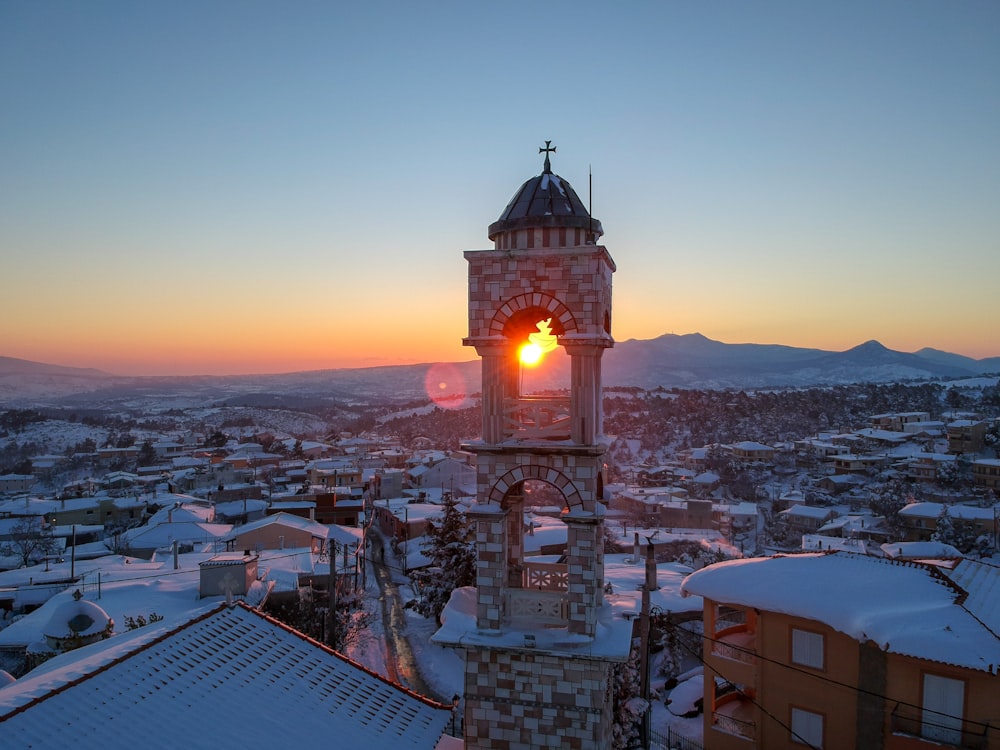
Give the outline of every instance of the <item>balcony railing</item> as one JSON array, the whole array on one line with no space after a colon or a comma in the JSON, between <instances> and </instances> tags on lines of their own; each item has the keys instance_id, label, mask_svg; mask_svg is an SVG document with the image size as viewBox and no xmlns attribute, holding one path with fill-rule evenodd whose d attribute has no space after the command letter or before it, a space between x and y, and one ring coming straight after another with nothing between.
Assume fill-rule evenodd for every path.
<instances>
[{"instance_id":1,"label":"balcony railing","mask_svg":"<svg viewBox=\"0 0 1000 750\"><path fill-rule=\"evenodd\" d=\"M938 717L935 712L922 712L918 709L903 707L897 705L891 715L891 725L893 733L907 735L927 740L935 745L942 743L965 750L987 750L988 746L987 732L989 727L985 724L976 724L966 721L957 721L945 716Z\"/></svg>"},{"instance_id":2,"label":"balcony railing","mask_svg":"<svg viewBox=\"0 0 1000 750\"><path fill-rule=\"evenodd\" d=\"M751 718L753 709L750 702L739 692L732 692L720 697L712 714L712 722L713 728L751 741L756 738L756 724Z\"/></svg>"},{"instance_id":3,"label":"balcony railing","mask_svg":"<svg viewBox=\"0 0 1000 750\"><path fill-rule=\"evenodd\" d=\"M755 664L757 661L756 651L738 643L716 641L712 645L712 654L719 657L729 659L747 664Z\"/></svg>"},{"instance_id":4,"label":"balcony railing","mask_svg":"<svg viewBox=\"0 0 1000 750\"><path fill-rule=\"evenodd\" d=\"M558 563L541 563L525 562L522 566L522 585L524 589L547 591L566 591L568 586L568 570L567 565Z\"/></svg>"},{"instance_id":5,"label":"balcony railing","mask_svg":"<svg viewBox=\"0 0 1000 750\"><path fill-rule=\"evenodd\" d=\"M557 626L564 625L568 620L568 607L564 593L556 591L544 591L521 589L510 589L507 593L507 605L506 609L511 625L518 626L552 625Z\"/></svg>"},{"instance_id":6,"label":"balcony railing","mask_svg":"<svg viewBox=\"0 0 1000 750\"><path fill-rule=\"evenodd\" d=\"M756 726L754 721L740 719L730 715L720 712L714 712L712 716L713 723L713 727L723 732L750 740L754 740L756 736Z\"/></svg>"},{"instance_id":7,"label":"balcony railing","mask_svg":"<svg viewBox=\"0 0 1000 750\"><path fill-rule=\"evenodd\" d=\"M506 399L504 403L504 436L508 438L541 439L553 440L558 439L568 439L570 435L570 399L566 397L543 397L529 396L515 399Z\"/></svg>"}]
</instances>

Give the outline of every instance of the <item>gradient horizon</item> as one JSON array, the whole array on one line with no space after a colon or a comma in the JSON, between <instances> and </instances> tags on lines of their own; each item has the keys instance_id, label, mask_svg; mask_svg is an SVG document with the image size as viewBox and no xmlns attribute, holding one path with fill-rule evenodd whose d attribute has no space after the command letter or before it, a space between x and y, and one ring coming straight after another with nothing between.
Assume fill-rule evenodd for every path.
<instances>
[{"instance_id":1,"label":"gradient horizon","mask_svg":"<svg viewBox=\"0 0 1000 750\"><path fill-rule=\"evenodd\" d=\"M598 2L417 5L387 1L358 4L240 2L137 4L116 0L85 4L55 0L0 6L0 203L0 356L135 375L268 373L468 360L465 250L487 248L486 230L521 183L542 170L537 148L550 138L556 147L551 166L592 206L615 264L612 334L619 341L694 331L724 343L763 343L842 351L872 339L904 353L929 347L981 359L1000 355L996 294L1000 259L1000 3L885 0L831 4L638 2L620 7Z\"/></svg>"}]
</instances>

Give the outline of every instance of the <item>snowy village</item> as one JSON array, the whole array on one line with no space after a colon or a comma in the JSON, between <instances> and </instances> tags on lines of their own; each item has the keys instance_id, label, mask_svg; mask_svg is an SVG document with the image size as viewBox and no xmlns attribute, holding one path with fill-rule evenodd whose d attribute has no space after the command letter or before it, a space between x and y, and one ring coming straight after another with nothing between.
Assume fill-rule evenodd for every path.
<instances>
[{"instance_id":1,"label":"snowy village","mask_svg":"<svg viewBox=\"0 0 1000 750\"><path fill-rule=\"evenodd\" d=\"M649 390L602 382L602 356L611 346L611 254L598 242L604 231L566 180L552 171L548 141L541 173L526 180L487 232L493 248L467 251L469 293L467 346L481 359L481 387L461 410L431 401L406 413L384 410L370 429L333 431L316 418L277 428L278 411L193 406L148 412L184 427L159 429L138 418L126 426L27 408L4 411L4 438L15 461L0 478L0 736L4 747L193 747L282 746L321 741L378 748L868 748L997 747L1000 740L1000 558L998 550L1000 409L996 376L946 382L741 391ZM530 391L529 363L557 348L569 363L564 388ZM781 414L799 416L798 427L774 425Z\"/></svg>"}]
</instances>

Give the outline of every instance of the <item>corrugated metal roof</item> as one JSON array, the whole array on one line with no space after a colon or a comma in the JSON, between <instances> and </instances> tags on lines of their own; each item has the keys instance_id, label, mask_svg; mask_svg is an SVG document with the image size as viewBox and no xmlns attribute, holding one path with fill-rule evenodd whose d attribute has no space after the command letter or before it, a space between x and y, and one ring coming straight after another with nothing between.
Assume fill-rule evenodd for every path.
<instances>
[{"instance_id":1,"label":"corrugated metal roof","mask_svg":"<svg viewBox=\"0 0 1000 750\"><path fill-rule=\"evenodd\" d=\"M224 606L167 631L151 629L149 639L138 631L57 657L11 685L0 688L0 733L5 747L72 747L76 750L105 750L127 742L149 748L258 746L275 742L285 745L335 738L338 746L368 743L368 747L434 747L452 719L450 708L431 701L389 681L278 622L243 605Z\"/></svg>"}]
</instances>

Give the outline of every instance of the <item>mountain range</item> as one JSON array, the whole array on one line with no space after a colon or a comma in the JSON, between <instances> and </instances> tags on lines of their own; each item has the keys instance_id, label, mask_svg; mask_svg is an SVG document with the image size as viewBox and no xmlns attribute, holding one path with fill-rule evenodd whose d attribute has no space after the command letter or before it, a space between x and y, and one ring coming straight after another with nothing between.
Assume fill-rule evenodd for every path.
<instances>
[{"instance_id":1,"label":"mountain range","mask_svg":"<svg viewBox=\"0 0 1000 750\"><path fill-rule=\"evenodd\" d=\"M8 408L27 405L80 408L99 403L160 400L176 406L218 404L301 407L338 403L406 402L427 397L429 377L448 394L478 393L480 382L480 360L434 366L428 364L325 370L266 375L126 377L91 369L65 367L0 356L0 405ZM615 387L727 389L802 387L865 382L890 382L967 378L1000 373L1000 357L977 359L928 348L912 353L894 351L873 340L842 352L764 344L727 344L696 333L618 342L603 357L603 383L606 389ZM545 369L531 375L532 391L559 387L568 382L569 360L564 356L554 358Z\"/></svg>"}]
</instances>

